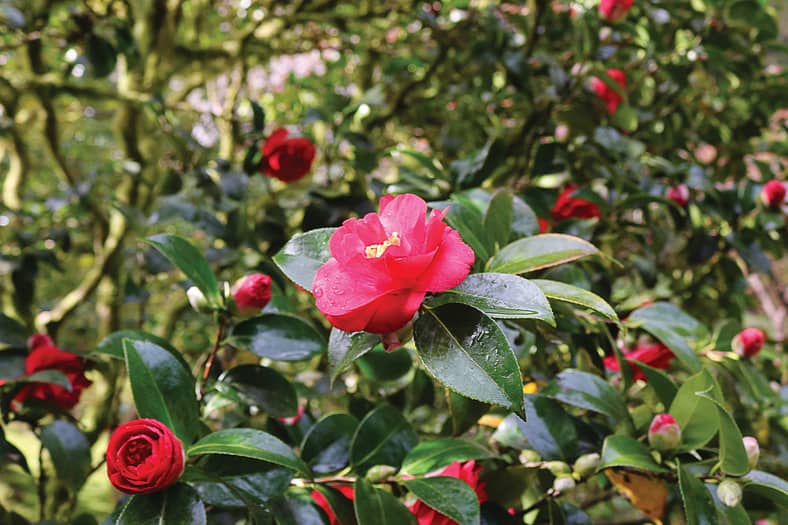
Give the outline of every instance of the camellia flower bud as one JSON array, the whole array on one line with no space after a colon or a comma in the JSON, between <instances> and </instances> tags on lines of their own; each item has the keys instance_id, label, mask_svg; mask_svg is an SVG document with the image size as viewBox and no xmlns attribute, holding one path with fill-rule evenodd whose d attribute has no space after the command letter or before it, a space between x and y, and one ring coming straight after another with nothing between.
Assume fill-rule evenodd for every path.
<instances>
[{"instance_id":1,"label":"camellia flower bud","mask_svg":"<svg viewBox=\"0 0 788 525\"><path fill-rule=\"evenodd\" d=\"M563 475L555 478L553 485L553 490L557 492L564 492L569 491L575 488L576 484L575 480L571 476L567 475Z\"/></svg>"},{"instance_id":2,"label":"camellia flower bud","mask_svg":"<svg viewBox=\"0 0 788 525\"><path fill-rule=\"evenodd\" d=\"M690 194L689 189L685 184L680 184L669 189L667 193L667 198L673 201L678 205L682 207L686 206L689 201Z\"/></svg>"},{"instance_id":3,"label":"camellia flower bud","mask_svg":"<svg viewBox=\"0 0 788 525\"><path fill-rule=\"evenodd\" d=\"M648 435L648 440L651 446L655 449L663 452L672 450L678 447L681 442L681 429L673 416L666 413L656 415L649 426Z\"/></svg>"},{"instance_id":4,"label":"camellia flower bud","mask_svg":"<svg viewBox=\"0 0 788 525\"><path fill-rule=\"evenodd\" d=\"M233 288L233 296L237 310L242 315L252 315L260 312L269 302L272 296L272 281L270 276L260 273L256 273L247 275L237 281Z\"/></svg>"},{"instance_id":5,"label":"camellia flower bud","mask_svg":"<svg viewBox=\"0 0 788 525\"><path fill-rule=\"evenodd\" d=\"M750 469L754 469L757 465L759 459L760 451L759 444L756 438L751 436L744 436L743 439L743 443L748 459L748 465Z\"/></svg>"},{"instance_id":6,"label":"camellia flower bud","mask_svg":"<svg viewBox=\"0 0 788 525\"><path fill-rule=\"evenodd\" d=\"M738 333L734 338L731 343L734 352L743 357L752 357L759 353L765 341L765 335L760 329L754 328L747 328Z\"/></svg>"},{"instance_id":7,"label":"camellia flower bud","mask_svg":"<svg viewBox=\"0 0 788 525\"><path fill-rule=\"evenodd\" d=\"M560 461L549 461L544 463L544 467L548 469L553 475L558 476L571 473L571 469L567 463Z\"/></svg>"},{"instance_id":8,"label":"camellia flower bud","mask_svg":"<svg viewBox=\"0 0 788 525\"><path fill-rule=\"evenodd\" d=\"M580 456L575 462L573 466L574 472L582 479L594 474L600 463L600 454L596 453L591 453Z\"/></svg>"},{"instance_id":9,"label":"camellia flower bud","mask_svg":"<svg viewBox=\"0 0 788 525\"><path fill-rule=\"evenodd\" d=\"M781 206L785 199L786 193L786 188L783 182L776 180L769 180L763 187L761 194L761 198L766 206L772 208L777 208Z\"/></svg>"},{"instance_id":10,"label":"camellia flower bud","mask_svg":"<svg viewBox=\"0 0 788 525\"><path fill-rule=\"evenodd\" d=\"M200 289L195 286L191 286L186 292L189 303L194 310L201 313L206 313L210 312L210 308L207 300L203 293Z\"/></svg>"},{"instance_id":11,"label":"camellia flower bud","mask_svg":"<svg viewBox=\"0 0 788 525\"><path fill-rule=\"evenodd\" d=\"M734 507L740 503L742 498L742 489L737 481L730 479L725 479L717 486L717 495L721 502L727 506Z\"/></svg>"}]
</instances>

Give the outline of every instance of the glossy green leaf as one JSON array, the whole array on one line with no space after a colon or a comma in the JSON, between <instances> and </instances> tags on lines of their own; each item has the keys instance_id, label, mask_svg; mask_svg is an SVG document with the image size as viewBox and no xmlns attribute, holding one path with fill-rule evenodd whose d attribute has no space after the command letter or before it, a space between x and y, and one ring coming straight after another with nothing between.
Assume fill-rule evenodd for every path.
<instances>
[{"instance_id":1,"label":"glossy green leaf","mask_svg":"<svg viewBox=\"0 0 788 525\"><path fill-rule=\"evenodd\" d=\"M551 397L565 403L585 409L595 411L613 418L619 421L625 421L629 419L627 408L623 400L615 390L599 376L578 370L569 369L558 374L554 382L543 389L541 393L546 396Z\"/></svg>"},{"instance_id":2,"label":"glossy green leaf","mask_svg":"<svg viewBox=\"0 0 788 525\"><path fill-rule=\"evenodd\" d=\"M326 343L322 336L308 323L301 319L290 315L269 313L243 321L234 327L228 341L233 345L251 352L258 356L283 361L302 361L321 353L326 350Z\"/></svg>"},{"instance_id":3,"label":"glossy green leaf","mask_svg":"<svg viewBox=\"0 0 788 525\"><path fill-rule=\"evenodd\" d=\"M517 240L503 248L499 253L490 260L487 266L487 271L516 274L534 271L573 261L581 258L599 253L598 249L586 241L569 235L559 234L542 234Z\"/></svg>"},{"instance_id":4,"label":"glossy green leaf","mask_svg":"<svg viewBox=\"0 0 788 525\"><path fill-rule=\"evenodd\" d=\"M93 353L108 355L117 359L125 360L123 348L123 340L126 339L137 341L148 341L166 350L182 363L185 369L190 369L190 366L183 357L181 353L172 346L169 341L148 332L140 330L122 330L113 333L101 340L96 347Z\"/></svg>"},{"instance_id":5,"label":"glossy green leaf","mask_svg":"<svg viewBox=\"0 0 788 525\"><path fill-rule=\"evenodd\" d=\"M203 525L207 524L206 512L203 504L195 490L188 485L179 483L164 491L151 494L137 495L131 497L115 521L115 525Z\"/></svg>"},{"instance_id":6,"label":"glossy green leaf","mask_svg":"<svg viewBox=\"0 0 788 525\"><path fill-rule=\"evenodd\" d=\"M490 409L491 405L461 395L449 389L445 389L449 415L441 430L441 435L445 435L458 436L463 434L475 425L480 417Z\"/></svg>"},{"instance_id":7,"label":"glossy green leaf","mask_svg":"<svg viewBox=\"0 0 788 525\"><path fill-rule=\"evenodd\" d=\"M747 454L743 444L741 433L738 426L729 412L715 398L704 393L698 393L698 395L707 399L715 405L719 418L719 453L720 467L723 473L734 476L740 476L746 474L749 470Z\"/></svg>"},{"instance_id":8,"label":"glossy green leaf","mask_svg":"<svg viewBox=\"0 0 788 525\"><path fill-rule=\"evenodd\" d=\"M688 471L679 463L678 474L680 491L687 525L718 525L717 515L713 500L709 492L701 481Z\"/></svg>"},{"instance_id":9,"label":"glossy green leaf","mask_svg":"<svg viewBox=\"0 0 788 525\"><path fill-rule=\"evenodd\" d=\"M354 470L362 474L374 465L389 465L398 469L402 461L418 441L418 436L409 423L403 416L400 411L388 405L382 405L366 415L359 425L352 439L350 451L350 459Z\"/></svg>"},{"instance_id":10,"label":"glossy green leaf","mask_svg":"<svg viewBox=\"0 0 788 525\"><path fill-rule=\"evenodd\" d=\"M371 350L380 342L380 336L378 335L365 332L345 332L336 328L332 328L329 338L328 347L328 356L331 386L341 373L347 369L355 360Z\"/></svg>"},{"instance_id":11,"label":"glossy green leaf","mask_svg":"<svg viewBox=\"0 0 788 525\"><path fill-rule=\"evenodd\" d=\"M670 407L678 390L678 388L671 378L664 371L649 366L641 362L637 361L637 366L642 370L648 381L648 385L654 390L658 398L665 408Z\"/></svg>"},{"instance_id":12,"label":"glossy green leaf","mask_svg":"<svg viewBox=\"0 0 788 525\"><path fill-rule=\"evenodd\" d=\"M301 457L314 472L322 474L337 471L343 468L348 464L350 456L350 444L359 424L353 416L341 413L328 414L315 423L305 435L301 445Z\"/></svg>"},{"instance_id":13,"label":"glossy green leaf","mask_svg":"<svg viewBox=\"0 0 788 525\"><path fill-rule=\"evenodd\" d=\"M52 369L50 370L42 370L16 379L12 382L19 383L47 383L60 386L69 391L72 391L72 386L67 376L62 371Z\"/></svg>"},{"instance_id":14,"label":"glossy green leaf","mask_svg":"<svg viewBox=\"0 0 788 525\"><path fill-rule=\"evenodd\" d=\"M289 468L307 477L312 477L309 469L295 454L290 447L277 438L263 431L247 428L224 429L207 435L188 448L187 453L190 457L207 454L218 454L245 457L264 461Z\"/></svg>"},{"instance_id":15,"label":"glossy green leaf","mask_svg":"<svg viewBox=\"0 0 788 525\"><path fill-rule=\"evenodd\" d=\"M569 303L589 309L601 315L606 318L614 321L618 321L618 316L611 306L603 299L597 295L582 288L572 285L557 281L540 279L534 279L531 282L540 288L546 297L550 299Z\"/></svg>"},{"instance_id":16,"label":"glossy green leaf","mask_svg":"<svg viewBox=\"0 0 788 525\"><path fill-rule=\"evenodd\" d=\"M284 493L289 486L294 474L293 470L259 460L236 456L220 455L210 455L202 458L198 467L193 463L189 464L181 480L187 482L196 489L204 503L222 508L246 508L250 511L271 499Z\"/></svg>"},{"instance_id":17,"label":"glossy green leaf","mask_svg":"<svg viewBox=\"0 0 788 525\"><path fill-rule=\"evenodd\" d=\"M316 484L315 489L323 495L338 521L340 525L356 525L356 519L354 511L353 502L347 498L338 490L324 484Z\"/></svg>"},{"instance_id":18,"label":"glossy green leaf","mask_svg":"<svg viewBox=\"0 0 788 525\"><path fill-rule=\"evenodd\" d=\"M219 306L222 301L217 280L209 264L201 252L187 240L174 235L162 234L145 239L146 241L158 250L174 265L181 270L192 283L202 291L209 303L214 306Z\"/></svg>"},{"instance_id":19,"label":"glossy green leaf","mask_svg":"<svg viewBox=\"0 0 788 525\"><path fill-rule=\"evenodd\" d=\"M324 525L323 517L320 511L310 498L303 496L299 497L295 494L289 493L272 499L266 504L273 514L276 525Z\"/></svg>"},{"instance_id":20,"label":"glossy green leaf","mask_svg":"<svg viewBox=\"0 0 788 525\"><path fill-rule=\"evenodd\" d=\"M376 383L382 383L396 381L403 377L412 369L413 363L413 359L410 352L406 348L401 348L391 352L385 351L381 345L374 348L356 360L356 364L360 373L365 378Z\"/></svg>"},{"instance_id":21,"label":"glossy green leaf","mask_svg":"<svg viewBox=\"0 0 788 525\"><path fill-rule=\"evenodd\" d=\"M122 342L133 396L138 413L142 417L157 419L171 428L184 443L191 443L200 431L199 410L195 394L194 381L189 371L170 352L148 341L126 339Z\"/></svg>"},{"instance_id":22,"label":"glossy green leaf","mask_svg":"<svg viewBox=\"0 0 788 525\"><path fill-rule=\"evenodd\" d=\"M219 378L220 382L231 385L240 395L247 404L257 406L270 415L276 417L292 417L298 412L298 397L294 386L281 374L273 369L256 365L248 364L235 367L227 371Z\"/></svg>"},{"instance_id":23,"label":"glossy green leaf","mask_svg":"<svg viewBox=\"0 0 788 525\"><path fill-rule=\"evenodd\" d=\"M275 262L285 275L304 289L311 292L313 280L318 268L331 258L328 242L336 228L321 228L293 236L273 258Z\"/></svg>"},{"instance_id":24,"label":"glossy green leaf","mask_svg":"<svg viewBox=\"0 0 788 525\"><path fill-rule=\"evenodd\" d=\"M26 348L27 344L27 337L28 333L26 328L19 322L12 318L0 313L0 348Z\"/></svg>"},{"instance_id":25,"label":"glossy green leaf","mask_svg":"<svg viewBox=\"0 0 788 525\"><path fill-rule=\"evenodd\" d=\"M523 409L522 380L519 365L506 337L496 323L489 317L475 309L461 304L449 304L433 309L426 309L415 323L414 337L418 353L425 367L437 380L466 397L498 405L522 413Z\"/></svg>"},{"instance_id":26,"label":"glossy green leaf","mask_svg":"<svg viewBox=\"0 0 788 525\"><path fill-rule=\"evenodd\" d=\"M571 419L560 404L549 398L541 395L527 395L525 399L527 421L517 420L523 435L527 438L530 448L537 451L543 460L559 460L567 462L576 457L578 436L574 425Z\"/></svg>"},{"instance_id":27,"label":"glossy green leaf","mask_svg":"<svg viewBox=\"0 0 788 525\"><path fill-rule=\"evenodd\" d=\"M652 472L668 472L668 469L662 467L655 462L648 449L644 444L628 436L620 435L611 435L606 438L603 444L599 468L599 470L610 467L630 467Z\"/></svg>"},{"instance_id":28,"label":"glossy green leaf","mask_svg":"<svg viewBox=\"0 0 788 525\"><path fill-rule=\"evenodd\" d=\"M425 474L446 466L456 461L464 462L473 459L484 459L494 457L490 451L473 442L461 439L451 438L441 438L433 440L422 442L410 451L403 461L401 470L409 474L418 475Z\"/></svg>"},{"instance_id":29,"label":"glossy green leaf","mask_svg":"<svg viewBox=\"0 0 788 525\"><path fill-rule=\"evenodd\" d=\"M719 430L719 416L715 404L707 398L695 395L700 392L709 392L715 400L721 401L718 387L715 380L706 369L688 378L680 387L670 407L669 411L674 417L682 430L682 449L689 450L698 448L709 442Z\"/></svg>"},{"instance_id":30,"label":"glossy green leaf","mask_svg":"<svg viewBox=\"0 0 788 525\"><path fill-rule=\"evenodd\" d=\"M484 216L484 225L487 232L491 239L494 246L503 247L508 243L512 227L513 213L513 201L512 194L509 190L503 189L498 189L491 200Z\"/></svg>"},{"instance_id":31,"label":"glossy green leaf","mask_svg":"<svg viewBox=\"0 0 788 525\"><path fill-rule=\"evenodd\" d=\"M697 373L701 368L700 360L690 345L690 344L704 339L708 336L706 328L693 318L674 305L662 302L650 305L636 310L630 314L626 321L627 326L640 328L650 333L670 348L679 360L693 373Z\"/></svg>"},{"instance_id":32,"label":"glossy green leaf","mask_svg":"<svg viewBox=\"0 0 788 525\"><path fill-rule=\"evenodd\" d=\"M512 202L513 218L511 228L511 238L515 240L523 237L530 236L539 231L539 227L536 215L531 208L519 196L514 196Z\"/></svg>"},{"instance_id":33,"label":"glossy green leaf","mask_svg":"<svg viewBox=\"0 0 788 525\"><path fill-rule=\"evenodd\" d=\"M433 308L450 303L459 303L471 306L491 317L501 319L524 318L542 320L554 326L555 322L549 303L543 292L532 282L516 275L497 273L480 273L469 275L461 284L437 296L429 302L429 307Z\"/></svg>"},{"instance_id":34,"label":"glossy green leaf","mask_svg":"<svg viewBox=\"0 0 788 525\"><path fill-rule=\"evenodd\" d=\"M460 525L480 525L480 516L479 503L475 491L464 481L453 477L441 476L419 478L403 481L404 485L419 499L425 504L457 522Z\"/></svg>"},{"instance_id":35,"label":"glossy green leaf","mask_svg":"<svg viewBox=\"0 0 788 525\"><path fill-rule=\"evenodd\" d=\"M448 204L448 212L445 217L445 221L453 228L457 230L464 242L468 244L473 250L477 259L483 262L489 260L492 243L485 230L481 211L466 199L464 199L458 195L454 195L457 202L452 202Z\"/></svg>"},{"instance_id":36,"label":"glossy green leaf","mask_svg":"<svg viewBox=\"0 0 788 525\"><path fill-rule=\"evenodd\" d=\"M788 508L788 482L773 474L757 470L752 470L744 478L747 482L744 486L744 493L753 493L768 498L778 505L783 508Z\"/></svg>"},{"instance_id":37,"label":"glossy green leaf","mask_svg":"<svg viewBox=\"0 0 788 525\"><path fill-rule=\"evenodd\" d=\"M91 468L91 461L90 444L84 434L72 423L62 420L56 420L42 429L40 438L42 446L46 448L52 459L58 478L76 492L86 480Z\"/></svg>"},{"instance_id":38,"label":"glossy green leaf","mask_svg":"<svg viewBox=\"0 0 788 525\"><path fill-rule=\"evenodd\" d=\"M375 487L368 481L359 477L354 484L354 506L355 514L358 525L416 525L416 520L405 505L388 492Z\"/></svg>"}]
</instances>

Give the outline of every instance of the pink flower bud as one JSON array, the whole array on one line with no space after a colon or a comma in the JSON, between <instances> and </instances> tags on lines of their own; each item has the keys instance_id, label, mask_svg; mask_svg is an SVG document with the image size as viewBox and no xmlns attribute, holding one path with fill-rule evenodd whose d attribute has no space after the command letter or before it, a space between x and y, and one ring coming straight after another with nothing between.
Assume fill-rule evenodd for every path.
<instances>
[{"instance_id":1,"label":"pink flower bud","mask_svg":"<svg viewBox=\"0 0 788 525\"><path fill-rule=\"evenodd\" d=\"M648 439L651 446L657 450L665 452L677 448L681 442L681 429L672 415L665 413L654 417L648 431Z\"/></svg>"},{"instance_id":2,"label":"pink flower bud","mask_svg":"<svg viewBox=\"0 0 788 525\"><path fill-rule=\"evenodd\" d=\"M688 187L684 184L680 184L669 189L667 193L667 198L673 201L677 204L682 207L686 206L689 201L690 194Z\"/></svg>"},{"instance_id":3,"label":"pink flower bud","mask_svg":"<svg viewBox=\"0 0 788 525\"><path fill-rule=\"evenodd\" d=\"M272 296L271 277L260 273L247 275L236 282L233 288L233 295L238 312L242 315L249 315L260 312L269 302Z\"/></svg>"},{"instance_id":4,"label":"pink flower bud","mask_svg":"<svg viewBox=\"0 0 788 525\"><path fill-rule=\"evenodd\" d=\"M786 188L783 182L776 180L769 180L763 187L761 194L761 198L766 206L772 208L779 208L785 200L786 192Z\"/></svg>"},{"instance_id":5,"label":"pink flower bud","mask_svg":"<svg viewBox=\"0 0 788 525\"><path fill-rule=\"evenodd\" d=\"M759 353L765 341L765 335L760 329L754 328L747 328L738 333L733 339L731 343L734 352L743 357L752 357Z\"/></svg>"},{"instance_id":6,"label":"pink flower bud","mask_svg":"<svg viewBox=\"0 0 788 525\"><path fill-rule=\"evenodd\" d=\"M748 459L748 465L750 469L754 469L757 465L759 459L760 451L759 445L757 439L751 436L744 436L743 439L743 443Z\"/></svg>"},{"instance_id":7,"label":"pink flower bud","mask_svg":"<svg viewBox=\"0 0 788 525\"><path fill-rule=\"evenodd\" d=\"M717 486L717 495L722 503L729 507L735 507L741 502L742 496L742 489L737 481L730 479L725 479Z\"/></svg>"}]
</instances>

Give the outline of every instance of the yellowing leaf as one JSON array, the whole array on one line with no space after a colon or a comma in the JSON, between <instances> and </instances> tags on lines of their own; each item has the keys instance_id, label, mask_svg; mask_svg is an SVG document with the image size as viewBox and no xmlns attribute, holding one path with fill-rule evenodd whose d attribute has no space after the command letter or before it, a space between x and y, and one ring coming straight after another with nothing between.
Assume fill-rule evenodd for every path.
<instances>
[{"instance_id":1,"label":"yellowing leaf","mask_svg":"<svg viewBox=\"0 0 788 525\"><path fill-rule=\"evenodd\" d=\"M616 489L630 501L633 506L654 520L657 525L661 525L667 498L667 490L664 480L651 475L627 469L619 469L607 468L604 472Z\"/></svg>"}]
</instances>

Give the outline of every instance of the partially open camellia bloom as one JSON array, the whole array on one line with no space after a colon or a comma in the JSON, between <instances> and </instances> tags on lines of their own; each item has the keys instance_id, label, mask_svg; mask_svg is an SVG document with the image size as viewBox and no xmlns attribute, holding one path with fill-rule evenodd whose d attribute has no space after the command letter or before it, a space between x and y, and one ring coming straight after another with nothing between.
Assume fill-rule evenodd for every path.
<instances>
[{"instance_id":1,"label":"partially open camellia bloom","mask_svg":"<svg viewBox=\"0 0 788 525\"><path fill-rule=\"evenodd\" d=\"M600 0L599 7L599 11L603 18L611 22L616 22L624 18L633 5L634 0Z\"/></svg>"},{"instance_id":2,"label":"partially open camellia bloom","mask_svg":"<svg viewBox=\"0 0 788 525\"><path fill-rule=\"evenodd\" d=\"M765 335L760 329L754 328L746 328L737 334L733 339L731 344L734 352L743 357L751 357L757 355L761 350L765 341Z\"/></svg>"},{"instance_id":3,"label":"partially open camellia bloom","mask_svg":"<svg viewBox=\"0 0 788 525\"><path fill-rule=\"evenodd\" d=\"M463 242L458 233L442 221L447 211L434 210L426 217L427 207L425 201L416 195L404 194L395 197L387 195L380 200L380 213L370 213L360 219L348 219L330 236L329 247L332 258L319 268L314 279L312 290L318 308L336 328L347 331L364 331L381 334L386 334L400 329L411 320L419 308L427 292L441 292L460 284L468 274L474 261L474 252Z\"/></svg>"},{"instance_id":4,"label":"partially open camellia bloom","mask_svg":"<svg viewBox=\"0 0 788 525\"><path fill-rule=\"evenodd\" d=\"M248 315L260 312L270 301L272 297L272 280L270 276L260 273L255 273L244 276L236 282L233 288L233 296L237 310L242 315Z\"/></svg>"},{"instance_id":5,"label":"partially open camellia bloom","mask_svg":"<svg viewBox=\"0 0 788 525\"><path fill-rule=\"evenodd\" d=\"M315 146L306 138L300 137L288 138L289 132L284 128L278 128L267 139L261 149L262 156L260 170L267 175L286 182L293 182L303 177L309 172L316 153Z\"/></svg>"},{"instance_id":6,"label":"partially open camellia bloom","mask_svg":"<svg viewBox=\"0 0 788 525\"><path fill-rule=\"evenodd\" d=\"M635 350L628 352L623 352L625 360L632 366L633 380L642 380L646 381L646 376L634 361L639 361L653 368L662 369L667 369L674 355L670 349L660 342L649 344L641 344ZM620 369L617 361L615 355L611 355L604 358L604 365L608 370L619 371Z\"/></svg>"},{"instance_id":7,"label":"partially open camellia bloom","mask_svg":"<svg viewBox=\"0 0 788 525\"><path fill-rule=\"evenodd\" d=\"M107 475L112 485L117 489L128 494L143 494L161 491L175 483L184 471L185 465L185 455L182 443L167 426L155 419L136 419L120 425L110 437L106 455Z\"/></svg>"},{"instance_id":8,"label":"partially open camellia bloom","mask_svg":"<svg viewBox=\"0 0 788 525\"><path fill-rule=\"evenodd\" d=\"M585 199L570 196L578 189L574 184L566 187L558 197L555 204L551 210L551 213L555 221L560 221L571 218L595 218L600 216L599 207L594 203Z\"/></svg>"},{"instance_id":9,"label":"partially open camellia bloom","mask_svg":"<svg viewBox=\"0 0 788 525\"><path fill-rule=\"evenodd\" d=\"M623 99L622 95L600 78L595 78L591 80L594 92L606 103L609 114L614 114ZM627 84L625 73L619 69L609 69L605 72L611 78L620 86L622 91L626 90Z\"/></svg>"},{"instance_id":10,"label":"partially open camellia bloom","mask_svg":"<svg viewBox=\"0 0 788 525\"><path fill-rule=\"evenodd\" d=\"M780 207L784 202L786 194L786 188L784 183L778 180L769 180L763 187L761 194L761 198L767 207L776 208Z\"/></svg>"},{"instance_id":11,"label":"partially open camellia bloom","mask_svg":"<svg viewBox=\"0 0 788 525\"><path fill-rule=\"evenodd\" d=\"M443 476L452 477L460 479L466 483L475 491L479 504L484 503L488 498L485 488L485 483L480 483L479 480L481 469L474 460L462 463L456 462L449 465L439 472L432 475L437 476ZM411 513L415 516L419 525L457 525L457 522L433 509L418 499L410 508Z\"/></svg>"},{"instance_id":12,"label":"partially open camellia bloom","mask_svg":"<svg viewBox=\"0 0 788 525\"><path fill-rule=\"evenodd\" d=\"M324 511L329 520L329 525L340 525L340 523L328 502L321 492L315 490L311 492L311 497L316 504ZM354 499L354 491L352 485L335 485L331 487L340 492L343 496L351 501Z\"/></svg>"}]
</instances>

